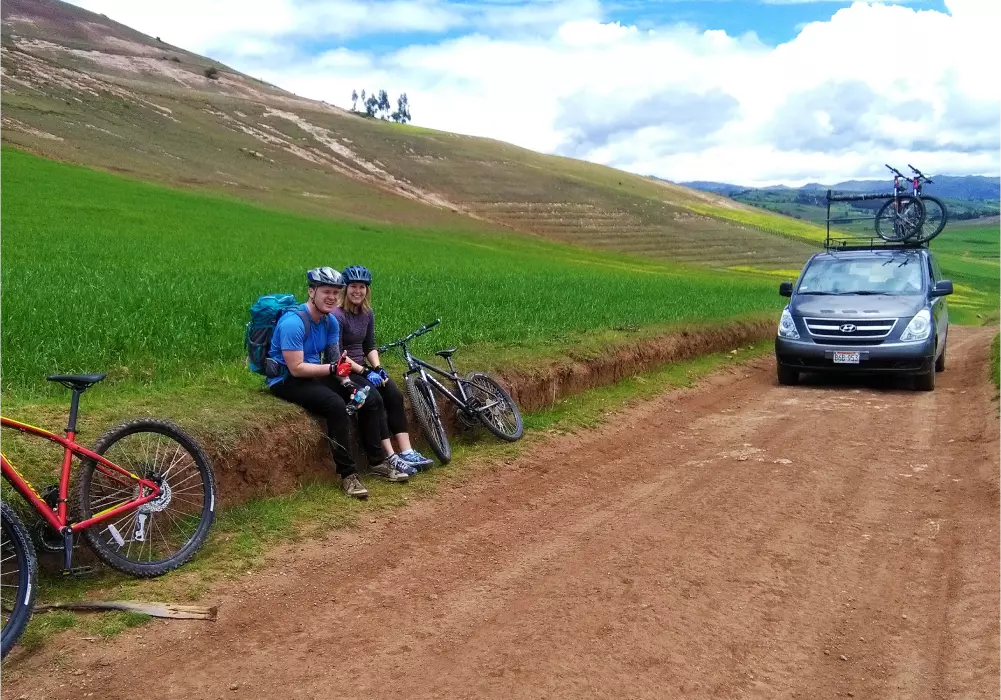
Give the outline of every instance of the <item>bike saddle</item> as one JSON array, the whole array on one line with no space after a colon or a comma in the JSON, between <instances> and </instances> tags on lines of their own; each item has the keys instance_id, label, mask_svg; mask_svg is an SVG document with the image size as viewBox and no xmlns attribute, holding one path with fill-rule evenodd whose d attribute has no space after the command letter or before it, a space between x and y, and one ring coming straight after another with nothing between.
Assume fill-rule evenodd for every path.
<instances>
[{"instance_id":1,"label":"bike saddle","mask_svg":"<svg viewBox=\"0 0 1001 700\"><path fill-rule=\"evenodd\" d=\"M70 375L47 375L46 380L58 382L68 388L79 391L84 391L92 385L104 379L107 375L104 373L100 374Z\"/></svg>"},{"instance_id":2,"label":"bike saddle","mask_svg":"<svg viewBox=\"0 0 1001 700\"><path fill-rule=\"evenodd\" d=\"M450 348L452 349L441 350L435 353L435 355L439 356L446 359L452 356L457 350L457 348Z\"/></svg>"}]
</instances>

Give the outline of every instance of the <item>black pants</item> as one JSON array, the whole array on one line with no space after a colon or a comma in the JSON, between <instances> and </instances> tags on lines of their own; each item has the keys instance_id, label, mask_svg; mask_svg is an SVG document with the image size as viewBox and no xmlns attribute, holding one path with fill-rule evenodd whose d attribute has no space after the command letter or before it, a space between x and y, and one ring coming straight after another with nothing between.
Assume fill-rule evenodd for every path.
<instances>
[{"instance_id":1,"label":"black pants","mask_svg":"<svg viewBox=\"0 0 1001 700\"><path fill-rule=\"evenodd\" d=\"M328 439L337 472L342 478L357 472L349 447L349 418L346 411L346 400L350 398L350 390L342 386L337 377L315 378L298 378L290 376L270 388L271 393L279 398L301 406L312 414L326 419ZM381 396L373 390L358 413L359 426L364 450L371 465L380 464L386 458L379 435L381 417L384 413Z\"/></svg>"},{"instance_id":2,"label":"black pants","mask_svg":"<svg viewBox=\"0 0 1001 700\"><path fill-rule=\"evenodd\" d=\"M378 435L381 440L389 439L393 435L408 432L403 394L391 378L384 384L376 389L364 376L352 373L350 379L359 386L370 386L368 401L371 401L374 395L378 394L384 410L380 412Z\"/></svg>"}]
</instances>

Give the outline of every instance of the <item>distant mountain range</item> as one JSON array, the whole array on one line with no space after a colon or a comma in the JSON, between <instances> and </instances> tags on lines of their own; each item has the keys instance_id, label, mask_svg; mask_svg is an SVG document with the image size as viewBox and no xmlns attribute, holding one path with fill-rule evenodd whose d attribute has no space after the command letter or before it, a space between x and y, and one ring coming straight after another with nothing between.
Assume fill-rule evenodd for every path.
<instances>
[{"instance_id":1,"label":"distant mountain range","mask_svg":"<svg viewBox=\"0 0 1001 700\"><path fill-rule=\"evenodd\" d=\"M889 192L892 185L890 177L879 180L853 180L841 182L831 185L812 183L796 188L781 185L759 188L709 181L693 181L676 183L683 186L731 197L757 190L765 192L784 191L825 191L829 189L837 191L868 192ZM1001 200L1001 177L933 175L933 184L926 184L923 190L925 194L941 197L968 200Z\"/></svg>"}]
</instances>

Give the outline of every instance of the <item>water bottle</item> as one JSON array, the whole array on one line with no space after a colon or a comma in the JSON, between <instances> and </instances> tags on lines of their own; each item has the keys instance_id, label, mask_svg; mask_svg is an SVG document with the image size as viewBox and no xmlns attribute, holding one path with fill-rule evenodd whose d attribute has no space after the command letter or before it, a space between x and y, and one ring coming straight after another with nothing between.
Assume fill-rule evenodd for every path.
<instances>
[{"instance_id":1,"label":"water bottle","mask_svg":"<svg viewBox=\"0 0 1001 700\"><path fill-rule=\"evenodd\" d=\"M357 411L364 403L370 391L370 386L362 386L362 387L355 389L346 408L349 416L354 415Z\"/></svg>"}]
</instances>

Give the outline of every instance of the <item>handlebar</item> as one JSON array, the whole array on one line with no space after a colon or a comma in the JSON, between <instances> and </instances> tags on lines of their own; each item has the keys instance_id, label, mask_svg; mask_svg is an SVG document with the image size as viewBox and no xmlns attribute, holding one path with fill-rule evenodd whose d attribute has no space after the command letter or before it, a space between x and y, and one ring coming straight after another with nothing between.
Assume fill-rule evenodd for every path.
<instances>
[{"instance_id":1,"label":"handlebar","mask_svg":"<svg viewBox=\"0 0 1001 700\"><path fill-rule=\"evenodd\" d=\"M906 176L896 169L891 166L887 164L885 164L885 168L886 166L891 172L900 177L905 179L909 179Z\"/></svg>"},{"instance_id":2,"label":"handlebar","mask_svg":"<svg viewBox=\"0 0 1001 700\"><path fill-rule=\"evenodd\" d=\"M377 347L377 351L381 353L388 349L402 345L415 338L428 332L434 327L441 323L441 319L439 318L423 326L405 337L391 343Z\"/></svg>"},{"instance_id":3,"label":"handlebar","mask_svg":"<svg viewBox=\"0 0 1001 700\"><path fill-rule=\"evenodd\" d=\"M917 177L929 183L933 183L934 181L923 175L923 173L912 165L908 163L908 167L917 175Z\"/></svg>"}]
</instances>

